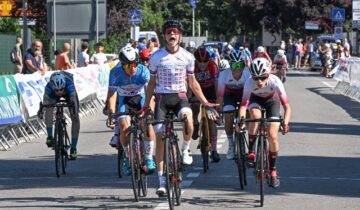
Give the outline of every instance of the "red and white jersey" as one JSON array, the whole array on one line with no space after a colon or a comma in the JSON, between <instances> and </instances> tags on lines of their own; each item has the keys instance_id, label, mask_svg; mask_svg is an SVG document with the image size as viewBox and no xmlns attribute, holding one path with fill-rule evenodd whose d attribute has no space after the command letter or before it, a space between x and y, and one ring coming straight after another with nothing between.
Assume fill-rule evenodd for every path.
<instances>
[{"instance_id":1,"label":"red and white jersey","mask_svg":"<svg viewBox=\"0 0 360 210\"><path fill-rule=\"evenodd\" d=\"M277 76L270 74L266 84L263 88L259 88L255 81L251 78L247 79L245 83L242 100L241 105L242 106L247 106L249 105L249 101L251 94L253 94L257 96L266 99L274 98L272 99L276 100L280 100L281 104L283 105L288 104L288 99L284 86L282 82Z\"/></svg>"},{"instance_id":2,"label":"red and white jersey","mask_svg":"<svg viewBox=\"0 0 360 210\"><path fill-rule=\"evenodd\" d=\"M199 83L202 89L207 88L214 86L216 81L218 80L219 72L218 68L215 62L211 60L206 64L202 64L197 62L195 62L195 77L196 79ZM207 65L203 67L200 66L203 65ZM203 68L205 70L200 70Z\"/></svg>"},{"instance_id":3,"label":"red and white jersey","mask_svg":"<svg viewBox=\"0 0 360 210\"><path fill-rule=\"evenodd\" d=\"M180 47L178 51L174 53L171 53L166 50L166 48L162 48L151 55L149 62L149 69L152 76L156 76L157 81L156 84L156 93L173 93L186 92L187 88L186 82L188 75L194 75L194 63L195 59L193 55L184 49Z\"/></svg>"},{"instance_id":4,"label":"red and white jersey","mask_svg":"<svg viewBox=\"0 0 360 210\"><path fill-rule=\"evenodd\" d=\"M225 93L236 94L242 94L243 89L246 81L247 81L247 79L251 77L251 75L248 68L246 67L243 71L241 76L239 80L236 80L233 76L231 69L227 69L221 72L218 80L217 97L223 97Z\"/></svg>"},{"instance_id":5,"label":"red and white jersey","mask_svg":"<svg viewBox=\"0 0 360 210\"><path fill-rule=\"evenodd\" d=\"M287 67L287 59L285 55L281 56L279 55L277 55L274 57L273 64Z\"/></svg>"}]
</instances>

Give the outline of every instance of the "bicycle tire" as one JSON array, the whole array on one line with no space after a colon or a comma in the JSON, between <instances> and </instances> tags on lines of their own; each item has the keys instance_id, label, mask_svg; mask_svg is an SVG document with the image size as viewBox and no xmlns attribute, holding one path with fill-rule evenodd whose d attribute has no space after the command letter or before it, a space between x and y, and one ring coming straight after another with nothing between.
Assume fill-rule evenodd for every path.
<instances>
[{"instance_id":1,"label":"bicycle tire","mask_svg":"<svg viewBox=\"0 0 360 210\"><path fill-rule=\"evenodd\" d=\"M171 161L173 159L170 157L171 153L171 145L169 141L171 141L169 139L165 139L164 146L165 150L164 155L164 166L165 170L164 171L166 183L166 192L170 210L173 210L174 208L174 194L175 194L173 185L172 174L173 174L172 167L173 165Z\"/></svg>"},{"instance_id":2,"label":"bicycle tire","mask_svg":"<svg viewBox=\"0 0 360 210\"><path fill-rule=\"evenodd\" d=\"M206 130L205 120L202 120L201 127L201 141L200 148L203 161L203 172L206 173L209 168L209 152L207 146L208 148L208 142L209 140L207 134L208 132Z\"/></svg>"},{"instance_id":3,"label":"bicycle tire","mask_svg":"<svg viewBox=\"0 0 360 210\"><path fill-rule=\"evenodd\" d=\"M67 125L61 124L61 130L60 134L61 132L60 138L61 136L60 140L61 139L60 145L61 153L61 157L62 173L65 174L66 174L67 163L68 155L67 157L67 152L65 148L66 141L67 139L66 140L65 126Z\"/></svg>"},{"instance_id":4,"label":"bicycle tire","mask_svg":"<svg viewBox=\"0 0 360 210\"><path fill-rule=\"evenodd\" d=\"M137 161L137 141L136 136L132 131L130 135L130 139L129 146L130 146L129 153L129 160L131 167L131 176L133 191L135 201L138 202L139 200L139 187L140 171Z\"/></svg>"},{"instance_id":5,"label":"bicycle tire","mask_svg":"<svg viewBox=\"0 0 360 210\"><path fill-rule=\"evenodd\" d=\"M55 161L55 168L56 176L59 177L60 177L61 158L61 153L60 146L59 141L60 143L59 132L59 122L56 122L55 125L54 142Z\"/></svg>"},{"instance_id":6,"label":"bicycle tire","mask_svg":"<svg viewBox=\"0 0 360 210\"><path fill-rule=\"evenodd\" d=\"M242 134L240 133L236 133L235 150L236 148L236 157L235 161L237 166L239 179L240 186L241 190L243 190L245 185L246 169L245 165L243 160L245 155L244 155L242 147L243 147L242 142Z\"/></svg>"},{"instance_id":7,"label":"bicycle tire","mask_svg":"<svg viewBox=\"0 0 360 210\"><path fill-rule=\"evenodd\" d=\"M174 168L173 183L174 188L176 205L179 206L181 205L181 187L182 165L182 161L180 151L177 142L174 142L170 145L172 145L172 150L173 156L172 154L173 159L173 163L175 163Z\"/></svg>"},{"instance_id":8,"label":"bicycle tire","mask_svg":"<svg viewBox=\"0 0 360 210\"><path fill-rule=\"evenodd\" d=\"M140 173L140 177L139 188L140 186L139 193L140 191L141 190L143 198L147 196L147 177L146 172L145 170L140 170L141 174ZM146 166L145 158L145 147L143 139L140 139L139 149L140 155L140 165L142 169L144 169L144 166Z\"/></svg>"},{"instance_id":9,"label":"bicycle tire","mask_svg":"<svg viewBox=\"0 0 360 210\"><path fill-rule=\"evenodd\" d=\"M260 164L259 177L258 175L260 186L260 206L263 207L264 203L264 177L265 173L264 168L264 137L262 136L259 137L260 143L260 147L259 145L260 152L259 150L260 158Z\"/></svg>"},{"instance_id":10,"label":"bicycle tire","mask_svg":"<svg viewBox=\"0 0 360 210\"><path fill-rule=\"evenodd\" d=\"M118 174L119 178L122 178L124 174L123 170L124 162L124 157L125 155L124 150L121 144L118 149L117 158Z\"/></svg>"}]
</instances>

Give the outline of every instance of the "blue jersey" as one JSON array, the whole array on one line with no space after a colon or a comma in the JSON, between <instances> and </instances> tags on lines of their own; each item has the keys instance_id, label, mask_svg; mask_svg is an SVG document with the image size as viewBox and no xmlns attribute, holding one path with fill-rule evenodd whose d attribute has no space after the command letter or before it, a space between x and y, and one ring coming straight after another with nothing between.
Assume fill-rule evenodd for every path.
<instances>
[{"instance_id":1,"label":"blue jersey","mask_svg":"<svg viewBox=\"0 0 360 210\"><path fill-rule=\"evenodd\" d=\"M65 77L65 90L63 95L61 96L59 96L55 95L53 90L50 84L50 82L45 86L44 101L48 100L48 99L52 100L51 99L59 100L62 97L69 99L74 97L77 98L77 94L74 82L73 76L74 75L68 72L63 71L60 73L63 73Z\"/></svg>"},{"instance_id":2,"label":"blue jersey","mask_svg":"<svg viewBox=\"0 0 360 210\"><path fill-rule=\"evenodd\" d=\"M118 95L121 96L125 96L144 95L145 91L144 89L145 85L149 82L150 78L150 73L147 67L141 64L138 64L137 69L137 71L135 75L131 76L126 75L126 74L121 65L122 64L119 64L111 70L109 78L109 90L113 92L117 91Z\"/></svg>"}]
</instances>

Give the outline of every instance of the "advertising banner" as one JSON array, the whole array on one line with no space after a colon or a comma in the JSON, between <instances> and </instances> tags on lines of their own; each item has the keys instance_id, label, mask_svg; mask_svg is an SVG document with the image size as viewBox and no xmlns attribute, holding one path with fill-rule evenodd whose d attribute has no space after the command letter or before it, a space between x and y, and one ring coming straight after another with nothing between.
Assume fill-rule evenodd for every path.
<instances>
[{"instance_id":1,"label":"advertising banner","mask_svg":"<svg viewBox=\"0 0 360 210\"><path fill-rule=\"evenodd\" d=\"M21 121L22 119L20 107L19 102L19 95L18 95L16 82L13 76L0 76L0 125L7 124L17 123Z\"/></svg>"}]
</instances>

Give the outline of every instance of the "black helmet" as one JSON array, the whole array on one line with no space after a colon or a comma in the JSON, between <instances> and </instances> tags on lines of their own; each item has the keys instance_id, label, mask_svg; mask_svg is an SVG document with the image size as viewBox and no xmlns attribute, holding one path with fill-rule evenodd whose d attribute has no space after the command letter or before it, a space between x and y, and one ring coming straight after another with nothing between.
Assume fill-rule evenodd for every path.
<instances>
[{"instance_id":1,"label":"black helmet","mask_svg":"<svg viewBox=\"0 0 360 210\"><path fill-rule=\"evenodd\" d=\"M178 28L180 31L181 33L183 30L182 24L179 21L175 20L168 20L163 24L163 28L162 29L164 34L165 34L165 30L168 28Z\"/></svg>"}]
</instances>

